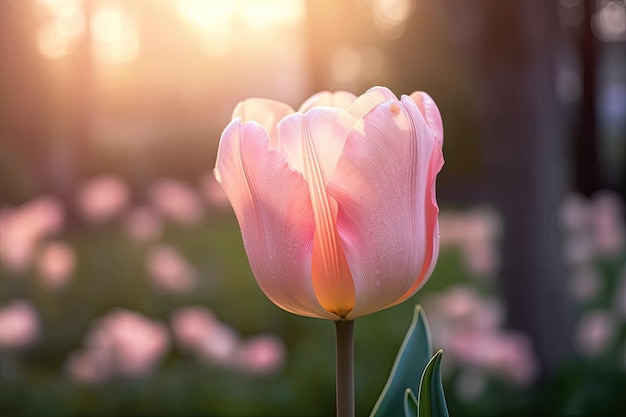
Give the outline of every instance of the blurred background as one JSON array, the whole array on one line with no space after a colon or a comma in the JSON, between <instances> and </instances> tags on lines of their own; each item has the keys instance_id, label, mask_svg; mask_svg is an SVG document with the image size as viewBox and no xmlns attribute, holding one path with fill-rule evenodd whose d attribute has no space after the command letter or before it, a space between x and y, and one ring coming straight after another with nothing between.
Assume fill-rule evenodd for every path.
<instances>
[{"instance_id":1,"label":"blurred background","mask_svg":"<svg viewBox=\"0 0 626 417\"><path fill-rule=\"evenodd\" d=\"M367 415L381 392L417 302L425 307L436 348L444 348L444 387L452 416L551 415L621 415L626 408L626 269L624 197L626 185L626 3L622 0L497 1L361 0L0 0L0 415L116 415L315 416L334 415L334 329L328 322L294 316L275 307L259 290L250 271L234 214L212 175L219 138L237 102L254 95L283 101L295 108L316 91L344 89L360 94L373 85L386 85L398 95L424 89L436 100L444 119L446 164L438 179L442 248L437 268L427 285L405 304L357 321L355 333L357 415Z\"/></svg>"}]
</instances>

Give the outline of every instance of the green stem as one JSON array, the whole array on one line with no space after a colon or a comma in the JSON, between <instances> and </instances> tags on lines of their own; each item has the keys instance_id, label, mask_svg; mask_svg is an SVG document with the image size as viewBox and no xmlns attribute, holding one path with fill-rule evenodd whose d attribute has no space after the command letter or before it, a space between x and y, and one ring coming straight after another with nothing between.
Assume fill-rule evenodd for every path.
<instances>
[{"instance_id":1,"label":"green stem","mask_svg":"<svg viewBox=\"0 0 626 417\"><path fill-rule=\"evenodd\" d=\"M353 333L354 321L350 320L340 320L335 322L336 326L336 393L337 417L355 417L354 387L354 362Z\"/></svg>"}]
</instances>

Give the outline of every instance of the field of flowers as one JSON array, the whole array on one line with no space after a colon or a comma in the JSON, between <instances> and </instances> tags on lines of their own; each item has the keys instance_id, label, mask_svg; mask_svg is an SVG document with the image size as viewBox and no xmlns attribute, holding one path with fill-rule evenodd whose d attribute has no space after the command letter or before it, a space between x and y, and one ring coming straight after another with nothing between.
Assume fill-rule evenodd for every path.
<instances>
[{"instance_id":1,"label":"field of flowers","mask_svg":"<svg viewBox=\"0 0 626 417\"><path fill-rule=\"evenodd\" d=\"M194 184L164 178L138 193L115 175L96 177L82 184L70 202L48 195L35 197L18 206L0 207L0 415L260 415L332 415L334 411L333 327L326 321L295 316L278 309L261 293L249 269L236 220L220 188L210 173ZM506 327L506 309L498 295L499 238L503 227L496 212L488 206L443 209L441 216L442 251L433 277L413 299L397 307L358 320L355 330L356 415L368 415L384 384L416 304L423 304L431 327L435 348L444 348L444 385L451 416L523 415L534 411L552 414L616 413L626 407L622 393L626 390L626 265L623 204L610 193L601 193L588 200L574 194L563 202L561 221L564 232L563 250L569 265L571 292L578 302L577 359L563 368L554 378L544 379L529 337Z\"/></svg>"}]
</instances>

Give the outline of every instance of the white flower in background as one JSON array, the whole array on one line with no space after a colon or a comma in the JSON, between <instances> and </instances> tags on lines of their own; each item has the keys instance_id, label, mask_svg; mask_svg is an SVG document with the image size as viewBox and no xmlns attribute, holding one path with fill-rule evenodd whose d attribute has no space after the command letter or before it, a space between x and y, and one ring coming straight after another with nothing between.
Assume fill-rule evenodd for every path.
<instances>
[{"instance_id":1,"label":"white flower in background","mask_svg":"<svg viewBox=\"0 0 626 417\"><path fill-rule=\"evenodd\" d=\"M31 303L26 300L15 299L8 302L4 307L0 308L0 350L7 349L11 350L25 347L34 343L39 337L41 332L39 318L35 309Z\"/></svg>"},{"instance_id":2,"label":"white flower in background","mask_svg":"<svg viewBox=\"0 0 626 417\"><path fill-rule=\"evenodd\" d=\"M37 263L37 269L40 280L45 287L54 290L59 289L67 285L74 272L76 265L76 256L74 248L66 241L54 241L46 242L39 252Z\"/></svg>"},{"instance_id":3,"label":"white flower in background","mask_svg":"<svg viewBox=\"0 0 626 417\"><path fill-rule=\"evenodd\" d=\"M182 182L171 179L163 179L153 184L149 190L149 197L151 202L159 211L164 216L176 222L188 225L196 223L202 219L204 209L201 199L192 188Z\"/></svg>"},{"instance_id":4,"label":"white flower in background","mask_svg":"<svg viewBox=\"0 0 626 417\"><path fill-rule=\"evenodd\" d=\"M197 281L197 274L192 266L175 247L162 244L151 249L146 258L146 267L152 283L158 288L162 290L174 293L183 293L188 291L196 285Z\"/></svg>"},{"instance_id":5,"label":"white flower in background","mask_svg":"<svg viewBox=\"0 0 626 417\"><path fill-rule=\"evenodd\" d=\"M113 175L105 175L90 179L82 184L77 191L77 203L83 217L89 221L94 222L100 222L109 220L123 211L126 207L130 198L130 193L127 185L120 177Z\"/></svg>"}]
</instances>

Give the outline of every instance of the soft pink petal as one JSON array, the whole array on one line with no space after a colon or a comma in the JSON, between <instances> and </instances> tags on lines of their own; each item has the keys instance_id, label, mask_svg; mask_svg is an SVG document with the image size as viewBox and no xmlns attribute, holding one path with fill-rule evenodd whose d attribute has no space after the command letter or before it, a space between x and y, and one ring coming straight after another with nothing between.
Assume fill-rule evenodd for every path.
<instances>
[{"instance_id":1,"label":"soft pink petal","mask_svg":"<svg viewBox=\"0 0 626 417\"><path fill-rule=\"evenodd\" d=\"M345 109L349 107L356 98L356 96L352 93L344 91L331 92L327 91L322 91L312 96L301 105L298 111L300 113L304 113L315 107L332 107Z\"/></svg>"},{"instance_id":2,"label":"soft pink petal","mask_svg":"<svg viewBox=\"0 0 626 417\"><path fill-rule=\"evenodd\" d=\"M329 181L328 192L338 202L337 224L355 284L356 304L348 318L353 319L396 304L398 300L414 293L427 278L435 259L438 237L434 237L437 219L431 180L439 166L431 161L438 145L415 104L407 98L401 102L392 99L372 108L347 139L343 153Z\"/></svg>"},{"instance_id":3,"label":"soft pink petal","mask_svg":"<svg viewBox=\"0 0 626 417\"><path fill-rule=\"evenodd\" d=\"M356 118L361 118L377 105L388 100L398 100L394 93L386 87L381 87L377 86L371 88L365 93L356 99L347 110Z\"/></svg>"},{"instance_id":4,"label":"soft pink petal","mask_svg":"<svg viewBox=\"0 0 626 417\"><path fill-rule=\"evenodd\" d=\"M287 104L273 100L257 98L251 98L238 103L233 112L232 119L241 118L242 122L255 121L266 129L270 138L270 147L277 147L277 125L281 119L290 114L294 113L294 110Z\"/></svg>"},{"instance_id":5,"label":"soft pink petal","mask_svg":"<svg viewBox=\"0 0 626 417\"><path fill-rule=\"evenodd\" d=\"M264 293L276 304L286 310L301 315L330 319L337 319L321 307L316 298L311 281L311 260L315 227L308 186L301 174L290 169L282 156L277 150L269 149L269 139L264 128L253 122L243 124L237 119L232 121L222 134L215 172L233 206L242 231L243 240L253 273Z\"/></svg>"},{"instance_id":6,"label":"soft pink petal","mask_svg":"<svg viewBox=\"0 0 626 417\"><path fill-rule=\"evenodd\" d=\"M304 174L304 155L303 150L304 138L303 134L305 122L308 130L311 134L315 151L321 164L322 174L326 181L336 164L342 152L345 141L352 127L358 121L342 109L321 107L312 109L305 114L296 113L287 117L280 122L278 127L280 150L291 167Z\"/></svg>"},{"instance_id":7,"label":"soft pink petal","mask_svg":"<svg viewBox=\"0 0 626 417\"><path fill-rule=\"evenodd\" d=\"M343 318L354 306L354 286L336 225L337 203L328 197L326 190L326 184L342 151L345 140L356 120L341 109L325 108L315 108L304 114L297 113L288 117L280 123L279 131L281 150L290 164L298 171L303 173L308 185L315 219L315 233L312 260L312 277L314 290L320 303L324 308Z\"/></svg>"},{"instance_id":8,"label":"soft pink petal","mask_svg":"<svg viewBox=\"0 0 626 417\"><path fill-rule=\"evenodd\" d=\"M414 101L429 127L438 141L443 143L443 137L444 137L442 117L436 104L432 98L426 92L415 92L410 95L410 98Z\"/></svg>"}]
</instances>

